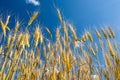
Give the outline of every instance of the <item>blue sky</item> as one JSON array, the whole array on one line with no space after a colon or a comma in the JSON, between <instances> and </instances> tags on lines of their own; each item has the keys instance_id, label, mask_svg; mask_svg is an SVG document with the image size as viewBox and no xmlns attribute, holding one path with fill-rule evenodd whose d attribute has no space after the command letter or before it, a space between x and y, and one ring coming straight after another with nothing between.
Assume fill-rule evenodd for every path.
<instances>
[{"instance_id":1,"label":"blue sky","mask_svg":"<svg viewBox=\"0 0 120 80\"><path fill-rule=\"evenodd\" d=\"M119 6L120 2L119 0L63 0L65 1L61 0L33 0L34 1L38 2L39 4L36 5L33 1L33 4L32 1L32 0L6 0L1 0L0 3L0 10L2 13L6 13L7 12L13 14L17 13L17 15L20 19L24 19L25 20L29 18L27 11L30 12L34 12L32 11L38 10L40 11L39 20L39 21L42 25L50 27L59 25L58 23L57 16L55 10L53 6L53 3L60 9L62 14L64 18L72 23L76 26L83 28L87 26L92 27L95 25L108 25L119 26L120 24L120 9L119 11L120 5Z\"/></svg>"}]
</instances>

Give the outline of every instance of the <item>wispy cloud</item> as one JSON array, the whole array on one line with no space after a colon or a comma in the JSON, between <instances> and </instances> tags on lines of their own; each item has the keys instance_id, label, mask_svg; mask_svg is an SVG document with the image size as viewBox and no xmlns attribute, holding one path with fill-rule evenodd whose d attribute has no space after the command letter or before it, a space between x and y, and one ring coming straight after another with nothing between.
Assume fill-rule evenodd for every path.
<instances>
[{"instance_id":1,"label":"wispy cloud","mask_svg":"<svg viewBox=\"0 0 120 80\"><path fill-rule=\"evenodd\" d=\"M40 4L39 0L26 0L26 3L36 5L34 6L39 6Z\"/></svg>"}]
</instances>

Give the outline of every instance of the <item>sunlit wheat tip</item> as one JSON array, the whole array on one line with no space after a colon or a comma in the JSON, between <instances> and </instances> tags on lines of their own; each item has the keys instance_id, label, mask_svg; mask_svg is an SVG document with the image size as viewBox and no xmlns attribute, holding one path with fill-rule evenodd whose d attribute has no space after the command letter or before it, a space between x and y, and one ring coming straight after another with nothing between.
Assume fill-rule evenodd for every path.
<instances>
[{"instance_id":1,"label":"sunlit wheat tip","mask_svg":"<svg viewBox=\"0 0 120 80\"><path fill-rule=\"evenodd\" d=\"M112 36L108 28L106 30L107 33L109 38L112 38Z\"/></svg>"},{"instance_id":2,"label":"sunlit wheat tip","mask_svg":"<svg viewBox=\"0 0 120 80\"><path fill-rule=\"evenodd\" d=\"M86 38L85 35L82 35L82 38L81 38L83 42L86 42Z\"/></svg>"},{"instance_id":3,"label":"sunlit wheat tip","mask_svg":"<svg viewBox=\"0 0 120 80\"><path fill-rule=\"evenodd\" d=\"M92 47L91 49L92 53L96 58L96 53L94 51Z\"/></svg>"},{"instance_id":4,"label":"sunlit wheat tip","mask_svg":"<svg viewBox=\"0 0 120 80\"><path fill-rule=\"evenodd\" d=\"M49 29L47 27L45 28L50 37L52 38L52 35Z\"/></svg>"},{"instance_id":5,"label":"sunlit wheat tip","mask_svg":"<svg viewBox=\"0 0 120 80\"><path fill-rule=\"evenodd\" d=\"M101 39L101 36L97 29L95 29L95 32L98 38Z\"/></svg>"},{"instance_id":6,"label":"sunlit wheat tip","mask_svg":"<svg viewBox=\"0 0 120 80\"><path fill-rule=\"evenodd\" d=\"M17 21L14 29L14 34L16 34L18 30L20 24L19 21Z\"/></svg>"},{"instance_id":7,"label":"sunlit wheat tip","mask_svg":"<svg viewBox=\"0 0 120 80\"><path fill-rule=\"evenodd\" d=\"M34 42L35 48L38 44L38 43L40 36L39 27L37 27L34 32L33 36L34 40Z\"/></svg>"},{"instance_id":8,"label":"sunlit wheat tip","mask_svg":"<svg viewBox=\"0 0 120 80\"><path fill-rule=\"evenodd\" d=\"M40 33L39 35L40 39L40 43L43 44L43 36L41 32Z\"/></svg>"},{"instance_id":9,"label":"sunlit wheat tip","mask_svg":"<svg viewBox=\"0 0 120 80\"><path fill-rule=\"evenodd\" d=\"M51 44L50 46L50 40L47 40L48 45L47 46L49 52L50 50L51 46L50 48Z\"/></svg>"},{"instance_id":10,"label":"sunlit wheat tip","mask_svg":"<svg viewBox=\"0 0 120 80\"><path fill-rule=\"evenodd\" d=\"M90 33L88 32L87 31L88 38L89 38L92 43L93 41L93 39Z\"/></svg>"},{"instance_id":11,"label":"sunlit wheat tip","mask_svg":"<svg viewBox=\"0 0 120 80\"><path fill-rule=\"evenodd\" d=\"M25 47L25 35L23 33L20 40L20 47L21 45L24 50Z\"/></svg>"},{"instance_id":12,"label":"sunlit wheat tip","mask_svg":"<svg viewBox=\"0 0 120 80\"><path fill-rule=\"evenodd\" d=\"M5 26L7 26L9 22L10 16L11 15L8 15L5 23Z\"/></svg>"},{"instance_id":13,"label":"sunlit wheat tip","mask_svg":"<svg viewBox=\"0 0 120 80\"><path fill-rule=\"evenodd\" d=\"M62 24L62 19L60 11L58 8L56 8L58 19L61 24Z\"/></svg>"},{"instance_id":14,"label":"sunlit wheat tip","mask_svg":"<svg viewBox=\"0 0 120 80\"><path fill-rule=\"evenodd\" d=\"M74 39L75 41L77 38L77 37L74 29L72 25L70 23L69 26L71 32Z\"/></svg>"},{"instance_id":15,"label":"sunlit wheat tip","mask_svg":"<svg viewBox=\"0 0 120 80\"><path fill-rule=\"evenodd\" d=\"M110 58L108 54L108 52L105 56L106 58L107 63L110 67Z\"/></svg>"},{"instance_id":16,"label":"sunlit wheat tip","mask_svg":"<svg viewBox=\"0 0 120 80\"><path fill-rule=\"evenodd\" d=\"M59 41L60 38L59 29L58 27L56 30L56 41Z\"/></svg>"},{"instance_id":17,"label":"sunlit wheat tip","mask_svg":"<svg viewBox=\"0 0 120 80\"><path fill-rule=\"evenodd\" d=\"M109 40L107 40L108 48L108 49L110 53L113 58L115 57L115 53L111 44Z\"/></svg>"},{"instance_id":18,"label":"sunlit wheat tip","mask_svg":"<svg viewBox=\"0 0 120 80\"><path fill-rule=\"evenodd\" d=\"M28 47L30 47L29 40L30 36L29 33L26 33L25 36L25 45Z\"/></svg>"},{"instance_id":19,"label":"sunlit wheat tip","mask_svg":"<svg viewBox=\"0 0 120 80\"><path fill-rule=\"evenodd\" d=\"M68 40L68 32L67 27L65 22L63 22L62 29L65 35L65 39Z\"/></svg>"},{"instance_id":20,"label":"sunlit wheat tip","mask_svg":"<svg viewBox=\"0 0 120 80\"><path fill-rule=\"evenodd\" d=\"M35 20L38 15L39 12L35 11L37 12L34 12L34 13L28 22L28 26L30 26L34 20Z\"/></svg>"},{"instance_id":21,"label":"sunlit wheat tip","mask_svg":"<svg viewBox=\"0 0 120 80\"><path fill-rule=\"evenodd\" d=\"M115 35L111 27L108 27L108 29L109 29L111 34L114 39L115 37Z\"/></svg>"},{"instance_id":22,"label":"sunlit wheat tip","mask_svg":"<svg viewBox=\"0 0 120 80\"><path fill-rule=\"evenodd\" d=\"M1 19L0 21L0 25L1 23L2 31L5 39L6 35L6 29L10 30L8 26L5 25L2 21Z\"/></svg>"},{"instance_id":23,"label":"sunlit wheat tip","mask_svg":"<svg viewBox=\"0 0 120 80\"><path fill-rule=\"evenodd\" d=\"M101 28L102 34L103 34L105 39L107 39L107 37L106 33L103 28Z\"/></svg>"}]
</instances>

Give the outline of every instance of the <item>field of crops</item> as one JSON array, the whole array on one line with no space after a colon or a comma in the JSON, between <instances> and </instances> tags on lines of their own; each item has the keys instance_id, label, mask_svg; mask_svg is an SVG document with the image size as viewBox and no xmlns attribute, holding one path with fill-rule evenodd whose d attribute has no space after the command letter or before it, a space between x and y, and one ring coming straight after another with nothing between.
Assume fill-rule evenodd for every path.
<instances>
[{"instance_id":1,"label":"field of crops","mask_svg":"<svg viewBox=\"0 0 120 80\"><path fill-rule=\"evenodd\" d=\"M55 31L56 34L52 34L50 30L46 27L44 27L44 29L49 38L45 37L40 25L34 25L33 23L36 18L39 14L38 10L32 14L29 20L29 21L23 22L28 24L27 25L23 31L20 30L21 25L20 21L17 21L13 30L10 29L8 25L11 17L10 15L6 15L6 20L2 20L2 16L0 19L0 27L1 31L2 31L0 35L4 35L1 37L0 52L0 80L120 80L120 48L117 41L116 42L116 37L120 35L115 35L115 34L112 28L108 26L109 27L99 29L99 30L96 28L92 31L97 35L95 36L98 40L98 42L95 40L90 32L86 30L79 38L77 35L73 25L69 23L66 22L62 17L59 9L57 7L56 10L56 14L58 15L58 19L60 23L60 27L57 27ZM32 27L31 24L35 26L36 26L34 32L30 32L32 31L27 28ZM102 63L100 62L99 55L103 56L102 57L101 59ZM51 40L56 39L53 41ZM100 66L103 65L102 67Z\"/></svg>"}]
</instances>

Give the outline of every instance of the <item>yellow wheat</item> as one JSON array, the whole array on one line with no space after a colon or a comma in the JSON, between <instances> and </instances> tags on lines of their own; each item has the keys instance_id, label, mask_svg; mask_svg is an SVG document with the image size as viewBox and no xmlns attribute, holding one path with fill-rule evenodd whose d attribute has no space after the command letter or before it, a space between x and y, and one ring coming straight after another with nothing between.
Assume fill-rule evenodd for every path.
<instances>
[{"instance_id":1,"label":"yellow wheat","mask_svg":"<svg viewBox=\"0 0 120 80\"><path fill-rule=\"evenodd\" d=\"M28 26L30 26L34 20L35 20L38 15L39 12L34 12L34 13L28 22Z\"/></svg>"}]
</instances>

